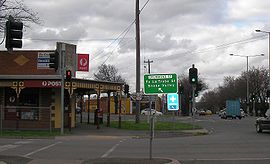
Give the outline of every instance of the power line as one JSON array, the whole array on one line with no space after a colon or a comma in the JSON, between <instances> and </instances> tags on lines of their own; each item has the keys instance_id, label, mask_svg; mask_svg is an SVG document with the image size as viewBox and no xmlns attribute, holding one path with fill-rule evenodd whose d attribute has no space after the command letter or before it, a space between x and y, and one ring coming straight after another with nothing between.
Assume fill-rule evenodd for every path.
<instances>
[{"instance_id":1,"label":"power line","mask_svg":"<svg viewBox=\"0 0 270 164\"><path fill-rule=\"evenodd\" d=\"M102 64L106 63L106 61L113 55L112 51L113 52L125 37L130 30L132 26L136 21L136 19L134 19L132 23L119 35L118 36L117 38L104 49L100 51L100 52L96 54L96 58L95 56L91 61L97 59L98 56L101 56L99 55L105 52L105 49L109 48L112 44L118 40L119 39L121 40L119 41L117 45L114 49L114 50L112 50L110 55L106 58ZM141 9L140 12L144 11L143 10L149 2L151 0L147 0L146 2ZM120 38L124 33L124 36L120 39Z\"/></svg>"},{"instance_id":2,"label":"power line","mask_svg":"<svg viewBox=\"0 0 270 164\"><path fill-rule=\"evenodd\" d=\"M132 26L135 22L135 19L121 34L120 33L116 39L115 39L107 46L99 52L98 52L94 58L92 59L91 60L91 61L96 59L99 55L105 52L106 51L104 50L108 48L118 40L119 40L120 37L124 34L125 37L127 33L131 28ZM124 38L123 36L121 40L125 39Z\"/></svg>"},{"instance_id":3,"label":"power line","mask_svg":"<svg viewBox=\"0 0 270 164\"><path fill-rule=\"evenodd\" d=\"M115 40L117 39L109 38L105 38L101 39L103 38L99 39L98 38L90 39L64 39L48 38L38 38L40 39L36 38L23 38L27 40L38 41L106 41Z\"/></svg>"},{"instance_id":4,"label":"power line","mask_svg":"<svg viewBox=\"0 0 270 164\"><path fill-rule=\"evenodd\" d=\"M129 31L131 27L136 21L136 19L134 19L130 25L119 35L118 36L117 38L106 47L102 50L96 54L96 56L92 59L91 60L91 61L97 59L97 57L101 54L105 52L105 49L109 48L113 43L114 43L125 33L126 36L127 33L124 32ZM146 2L141 9L140 12L144 11L143 10L149 2L151 0L147 0ZM109 59L105 59L106 61Z\"/></svg>"},{"instance_id":5,"label":"power line","mask_svg":"<svg viewBox=\"0 0 270 164\"><path fill-rule=\"evenodd\" d=\"M205 53L210 51L214 51L214 50L226 48L234 45L250 43L251 42L253 42L267 38L268 34L265 35L257 36L249 38L243 40L239 40L234 42L227 43L215 46L214 47L201 49L196 51L197 50L192 50L178 54L177 55L177 56L180 55L194 54ZM153 59L156 59L163 58L164 56L162 57L157 57ZM173 56L176 56L174 55L169 55L171 56L166 56L166 58Z\"/></svg>"}]
</instances>

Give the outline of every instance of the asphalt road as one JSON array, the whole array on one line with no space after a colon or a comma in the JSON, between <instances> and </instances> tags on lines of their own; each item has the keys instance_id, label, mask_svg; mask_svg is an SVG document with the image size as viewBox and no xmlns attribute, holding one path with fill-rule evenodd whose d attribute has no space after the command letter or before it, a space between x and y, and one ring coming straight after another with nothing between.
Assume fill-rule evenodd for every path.
<instances>
[{"instance_id":1,"label":"asphalt road","mask_svg":"<svg viewBox=\"0 0 270 164\"><path fill-rule=\"evenodd\" d=\"M175 121L194 122L204 127L210 131L210 135L198 136L188 136L164 138L154 138L153 143L153 157L163 157L176 159L184 164L206 164L212 163L227 164L231 163L244 164L262 164L270 163L270 144L269 140L270 134L269 132L258 134L255 131L255 117L248 117L241 120L221 119L215 116L197 116L196 120L188 117L164 118L162 119L169 119ZM0 139L0 159L8 159L13 163L38 163L81 163L88 160L100 158L149 158L149 138L135 138L123 135L117 135L117 133L122 131L113 130L108 134L105 129L97 130L92 127L81 133L71 136L58 137L54 139Z\"/></svg>"}]
</instances>

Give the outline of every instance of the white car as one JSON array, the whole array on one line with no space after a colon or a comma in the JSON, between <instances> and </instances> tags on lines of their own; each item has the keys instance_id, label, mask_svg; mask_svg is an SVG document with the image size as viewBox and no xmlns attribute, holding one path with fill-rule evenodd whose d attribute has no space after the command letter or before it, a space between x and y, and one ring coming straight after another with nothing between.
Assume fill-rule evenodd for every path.
<instances>
[{"instance_id":1,"label":"white car","mask_svg":"<svg viewBox=\"0 0 270 164\"><path fill-rule=\"evenodd\" d=\"M246 116L246 115L243 109L241 107L240 111L242 119L243 118Z\"/></svg>"},{"instance_id":2,"label":"white car","mask_svg":"<svg viewBox=\"0 0 270 164\"><path fill-rule=\"evenodd\" d=\"M154 115L158 116L163 115L163 113L155 110L156 109L151 109L151 114ZM149 108L145 108L147 109L143 109L141 112L142 115L150 115L150 111Z\"/></svg>"}]
</instances>

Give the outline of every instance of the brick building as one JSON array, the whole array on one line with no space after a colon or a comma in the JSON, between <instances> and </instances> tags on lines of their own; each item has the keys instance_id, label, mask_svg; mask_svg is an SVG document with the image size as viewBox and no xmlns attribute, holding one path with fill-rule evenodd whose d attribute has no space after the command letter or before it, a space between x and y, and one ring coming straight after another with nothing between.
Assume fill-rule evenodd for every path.
<instances>
[{"instance_id":1,"label":"brick building","mask_svg":"<svg viewBox=\"0 0 270 164\"><path fill-rule=\"evenodd\" d=\"M67 81L64 81L64 109L61 105L61 81L62 77L59 70L56 71L41 64L39 57L43 54L55 52L55 50L36 51L14 51L11 55L6 51L0 51L0 107L1 121L3 129L20 129L39 130L60 129L62 125L62 115L64 115L63 121L65 127L71 128L75 127L75 118L76 96L84 94L98 94L97 105L99 108L100 102L99 95L102 93L121 92L123 84L90 80L86 80L73 78L71 82ZM76 70L76 46L71 46L69 50L67 46L65 53L59 53L62 55L71 55L69 66L74 73ZM63 63L63 56L59 64ZM65 63L69 63L66 60ZM58 45L57 50L59 50ZM108 105L110 107L109 102Z\"/></svg>"}]
</instances>

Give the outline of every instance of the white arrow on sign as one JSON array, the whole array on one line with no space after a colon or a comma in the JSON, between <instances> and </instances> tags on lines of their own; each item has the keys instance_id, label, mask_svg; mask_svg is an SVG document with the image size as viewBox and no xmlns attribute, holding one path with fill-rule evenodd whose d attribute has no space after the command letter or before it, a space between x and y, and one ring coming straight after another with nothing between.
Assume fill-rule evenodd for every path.
<instances>
[{"instance_id":1,"label":"white arrow on sign","mask_svg":"<svg viewBox=\"0 0 270 164\"><path fill-rule=\"evenodd\" d=\"M162 92L163 92L162 88L158 88L159 91Z\"/></svg>"}]
</instances>

